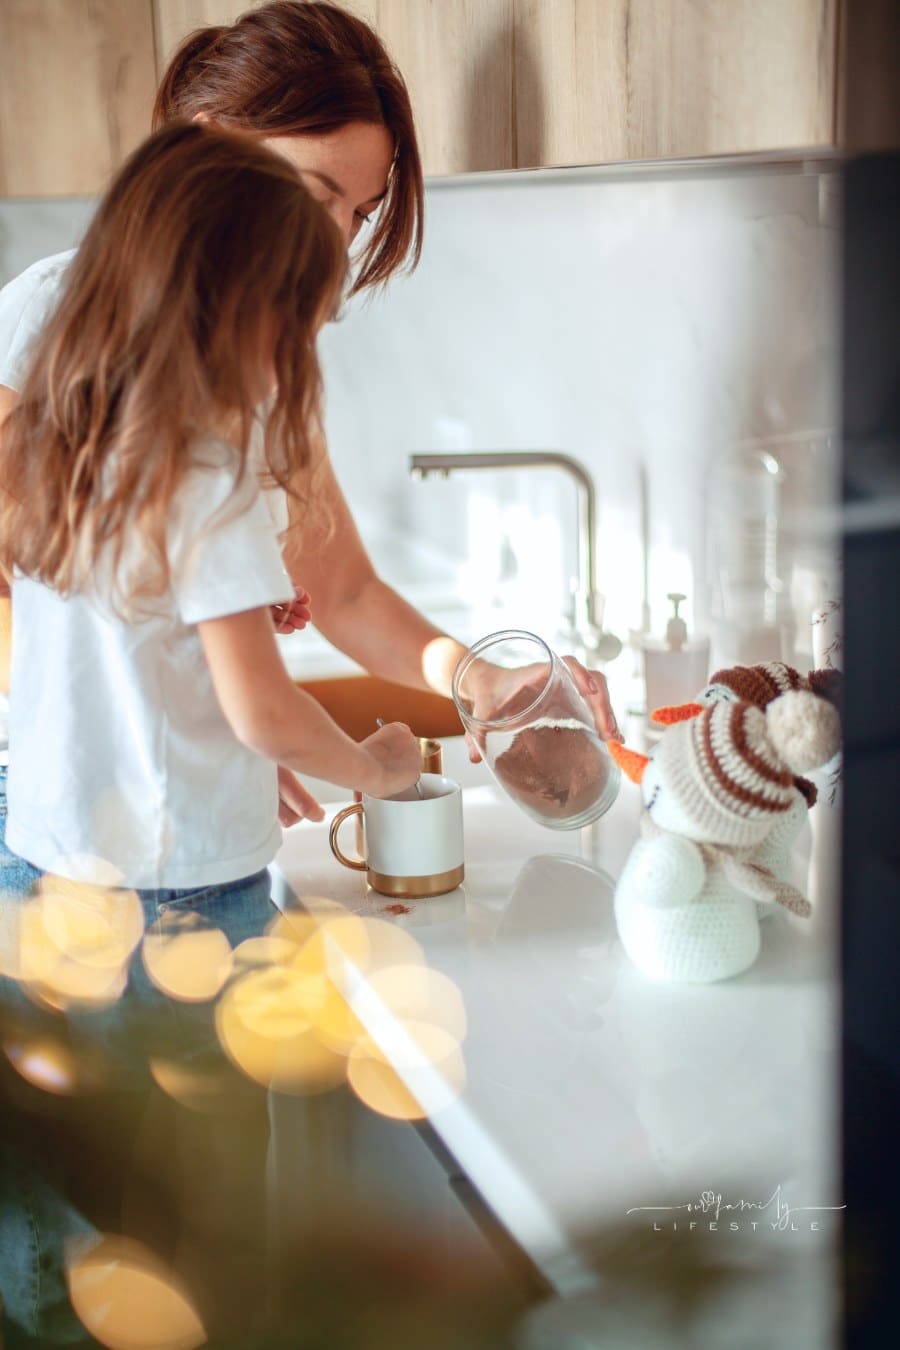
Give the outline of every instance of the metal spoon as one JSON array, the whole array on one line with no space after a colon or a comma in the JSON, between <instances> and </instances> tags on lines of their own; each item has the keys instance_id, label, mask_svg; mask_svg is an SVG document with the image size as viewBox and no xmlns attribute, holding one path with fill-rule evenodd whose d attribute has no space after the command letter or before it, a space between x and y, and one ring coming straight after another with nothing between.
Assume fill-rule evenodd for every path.
<instances>
[{"instance_id":1,"label":"metal spoon","mask_svg":"<svg viewBox=\"0 0 900 1350\"><path fill-rule=\"evenodd\" d=\"M414 786L418 797L421 800L425 798L421 786L420 780L417 780ZM376 725L380 728L385 725L384 719L378 717L376 720Z\"/></svg>"}]
</instances>

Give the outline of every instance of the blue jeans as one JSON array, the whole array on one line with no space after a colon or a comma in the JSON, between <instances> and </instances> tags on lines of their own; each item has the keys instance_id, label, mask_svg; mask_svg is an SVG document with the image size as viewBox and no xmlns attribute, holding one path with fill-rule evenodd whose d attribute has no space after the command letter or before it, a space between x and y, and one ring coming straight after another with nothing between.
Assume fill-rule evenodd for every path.
<instances>
[{"instance_id":1,"label":"blue jeans","mask_svg":"<svg viewBox=\"0 0 900 1350\"><path fill-rule=\"evenodd\" d=\"M5 1034L15 1039L45 1034L67 1044L76 1061L101 1055L106 1066L103 1093L93 1099L98 1122L94 1131L84 1131L84 1112L77 1099L43 1097L0 1062L0 1299L3 1305L3 1335L9 1347L96 1346L77 1321L68 1300L63 1269L63 1240L66 1235L95 1232L109 1224L92 1212L94 1199L113 1211L132 1183L127 1165L109 1164L104 1145L117 1137L122 1158L129 1158L129 1141L161 1099L149 1076L148 1059L155 1054L185 1062L219 1054L211 1004L174 1003L151 985L138 950L131 965L126 993L111 1009L61 1014L35 1007L15 982L0 977L0 1010ZM232 945L262 933L275 912L267 869L230 883L183 889L165 888L138 891L147 930L170 914L194 912L224 932ZM0 766L0 905L14 904L28 896L43 873L6 848L6 766ZM239 1150L242 1157L264 1159L267 1128L263 1098L255 1115L248 1116L246 1145ZM72 1176L92 1167L101 1183L72 1188ZM209 1167L217 1166L216 1149L209 1147ZM217 1121L210 1120L211 1142L216 1140ZM79 1152L78 1139L85 1140L86 1152Z\"/></svg>"},{"instance_id":2,"label":"blue jeans","mask_svg":"<svg viewBox=\"0 0 900 1350\"><path fill-rule=\"evenodd\" d=\"M8 765L0 765L0 895L28 895L41 875L40 871L13 853L7 848L5 840L7 813L7 783Z\"/></svg>"},{"instance_id":3,"label":"blue jeans","mask_svg":"<svg viewBox=\"0 0 900 1350\"><path fill-rule=\"evenodd\" d=\"M139 890L146 927L153 925L166 913L195 910L224 931L232 945L261 933L275 911L271 899L270 877L266 868L253 875L230 882L185 889L161 888ZM7 812L7 765L0 765L0 895L23 896L30 894L43 873L7 848L5 839Z\"/></svg>"}]
</instances>

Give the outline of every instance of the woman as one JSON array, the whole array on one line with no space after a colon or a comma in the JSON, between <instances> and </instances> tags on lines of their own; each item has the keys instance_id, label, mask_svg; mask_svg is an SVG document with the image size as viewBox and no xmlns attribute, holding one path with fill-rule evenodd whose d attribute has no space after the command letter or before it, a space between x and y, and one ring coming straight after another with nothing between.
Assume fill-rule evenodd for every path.
<instances>
[{"instance_id":1,"label":"woman","mask_svg":"<svg viewBox=\"0 0 900 1350\"><path fill-rule=\"evenodd\" d=\"M162 81L153 113L154 129L174 118L202 119L255 136L292 163L306 187L335 220L349 249L359 235L353 293L384 284L399 269L416 266L422 245L423 184L411 110L405 85L376 34L362 21L331 3L274 0L228 26L208 27L191 34L176 52ZM446 695L463 646L429 622L376 575L326 455L319 479L320 506L334 524L328 540L288 546L284 561L296 586L309 591L317 627L332 643L377 677ZM40 261L0 292L0 420L13 405L32 343L56 303L71 253ZM279 768L280 820L286 826L304 817L321 818L321 810L290 770ZM571 661L572 670L604 736L616 734L604 679ZM280 610L281 632L300 625L308 615L302 594L296 605ZM17 861L5 849L6 885L15 890ZM5 815L5 764L0 763L0 816ZM0 761L6 760L6 729L0 724ZM8 609L5 601L0 630L8 635Z\"/></svg>"}]
</instances>

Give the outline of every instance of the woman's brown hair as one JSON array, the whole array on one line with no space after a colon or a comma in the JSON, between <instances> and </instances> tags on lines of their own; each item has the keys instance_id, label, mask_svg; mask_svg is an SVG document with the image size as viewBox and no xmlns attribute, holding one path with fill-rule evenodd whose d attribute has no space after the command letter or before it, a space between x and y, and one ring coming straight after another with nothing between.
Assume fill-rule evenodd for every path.
<instances>
[{"instance_id":1,"label":"woman's brown hair","mask_svg":"<svg viewBox=\"0 0 900 1350\"><path fill-rule=\"evenodd\" d=\"M354 122L383 125L394 139L394 158L386 197L371 236L361 254L354 292L383 283L406 262L412 269L421 254L423 223L423 180L411 108L405 84L378 36L365 22L326 0L274 0L242 15L233 25L206 27L190 34L175 53L159 88L153 115L154 128L174 118L191 119L199 114L223 126L267 137L326 134Z\"/></svg>"},{"instance_id":2,"label":"woman's brown hair","mask_svg":"<svg viewBox=\"0 0 900 1350\"><path fill-rule=\"evenodd\" d=\"M149 571L129 594L161 594L169 582L166 533L173 497L196 461L198 441L225 428L236 453L235 487L246 477L258 405L272 390L263 442L267 475L296 498L298 474L310 463L311 439L319 434L321 381L315 345L319 325L338 302L346 271L346 251L337 227L303 187L288 162L250 139L192 124L176 124L156 133L133 154L111 184L68 271L62 298L34 348L23 387L0 435L0 564L9 574L14 567L65 594L84 585L102 553L117 577L127 541L140 532Z\"/></svg>"}]
</instances>

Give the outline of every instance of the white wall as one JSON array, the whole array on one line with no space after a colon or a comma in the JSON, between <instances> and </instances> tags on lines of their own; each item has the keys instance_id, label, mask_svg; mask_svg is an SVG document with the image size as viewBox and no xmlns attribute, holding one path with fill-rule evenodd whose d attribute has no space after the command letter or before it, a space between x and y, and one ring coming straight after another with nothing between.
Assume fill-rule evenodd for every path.
<instances>
[{"instance_id":1,"label":"white wall","mask_svg":"<svg viewBox=\"0 0 900 1350\"><path fill-rule=\"evenodd\" d=\"M707 625L712 590L706 505L709 467L745 438L765 438L787 471L781 508L830 497L834 466L830 444L811 433L834 425L836 173L826 162L761 164L739 160L727 164L510 174L433 181L428 187L425 252L418 271L369 303L355 303L323 339L332 455L366 539L387 578L467 638L510 619L551 634L574 568L574 494L557 472L471 473L417 484L408 479L407 456L416 450L556 448L582 458L596 479L600 501L599 572L610 627L624 637L641 619L640 475L645 474L650 522L649 588L654 628L664 624L668 589L688 592L688 621ZM76 239L90 212L90 202L0 202L0 280ZM796 559L783 554L779 567L801 615L832 582L797 572ZM454 596L466 612L447 611Z\"/></svg>"},{"instance_id":2,"label":"white wall","mask_svg":"<svg viewBox=\"0 0 900 1350\"><path fill-rule=\"evenodd\" d=\"M829 492L834 458L805 433L834 424L836 175L820 165L739 166L725 170L688 166L675 171L569 171L436 181L429 187L425 254L418 272L367 306L357 307L325 337L330 440L338 470L371 535L414 536L441 558L469 600L502 594L522 621L537 612L546 625L565 598L566 574L574 568L574 501L569 484L554 473L472 474L414 484L406 475L408 453L440 449L561 448L586 462L600 494L599 570L610 626L622 635L641 621L639 474L646 471L650 519L650 592L655 626L664 623L668 589L687 591L705 622L708 598L705 505L708 466L744 438L767 437L787 470L786 503Z\"/></svg>"},{"instance_id":3,"label":"white wall","mask_svg":"<svg viewBox=\"0 0 900 1350\"><path fill-rule=\"evenodd\" d=\"M0 198L0 287L34 261L72 247L78 242L94 210L95 200L84 198L12 199Z\"/></svg>"}]
</instances>

